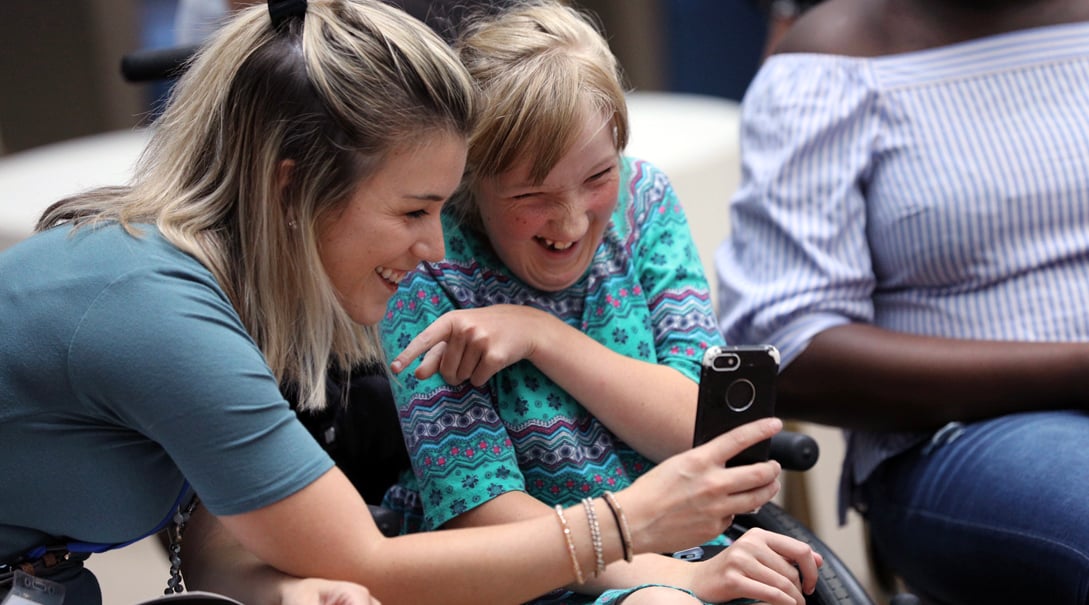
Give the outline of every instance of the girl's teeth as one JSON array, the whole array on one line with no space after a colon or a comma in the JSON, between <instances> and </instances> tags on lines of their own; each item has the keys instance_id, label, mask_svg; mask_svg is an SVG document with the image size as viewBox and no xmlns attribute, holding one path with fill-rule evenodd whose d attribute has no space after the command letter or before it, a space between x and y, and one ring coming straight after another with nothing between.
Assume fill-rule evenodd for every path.
<instances>
[{"instance_id":1,"label":"girl's teeth","mask_svg":"<svg viewBox=\"0 0 1089 605\"><path fill-rule=\"evenodd\" d=\"M573 242L558 242L551 240L547 239L543 239L547 246L554 249L559 250L564 250L571 247L573 244Z\"/></svg>"}]
</instances>

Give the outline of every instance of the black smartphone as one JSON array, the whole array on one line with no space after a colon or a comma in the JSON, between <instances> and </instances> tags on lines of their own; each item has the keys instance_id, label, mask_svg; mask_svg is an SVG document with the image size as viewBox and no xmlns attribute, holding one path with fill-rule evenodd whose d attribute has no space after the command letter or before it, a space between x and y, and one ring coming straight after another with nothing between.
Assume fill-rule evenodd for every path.
<instances>
[{"instance_id":1,"label":"black smartphone","mask_svg":"<svg viewBox=\"0 0 1089 605\"><path fill-rule=\"evenodd\" d=\"M775 386L780 360L779 352L773 345L736 345L738 346L712 347L707 350L702 361L693 445L697 446L745 423L774 415L775 401ZM768 460L770 453L770 440L765 440L748 448L727 462L727 466L745 465Z\"/></svg>"}]
</instances>

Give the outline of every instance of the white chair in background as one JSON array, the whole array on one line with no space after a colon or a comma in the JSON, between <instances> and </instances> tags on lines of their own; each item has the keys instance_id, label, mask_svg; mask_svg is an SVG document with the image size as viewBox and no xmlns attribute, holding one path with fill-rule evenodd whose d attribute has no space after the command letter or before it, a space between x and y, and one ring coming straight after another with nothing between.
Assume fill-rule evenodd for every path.
<instances>
[{"instance_id":1,"label":"white chair in background","mask_svg":"<svg viewBox=\"0 0 1089 605\"><path fill-rule=\"evenodd\" d=\"M650 162L665 172L669 178L685 211L709 280L714 281L713 258L714 250L729 230L727 204L740 179L739 134L739 108L737 103L722 98L698 95L651 92L633 92L628 97L630 136L627 154Z\"/></svg>"},{"instance_id":2,"label":"white chair in background","mask_svg":"<svg viewBox=\"0 0 1089 605\"><path fill-rule=\"evenodd\" d=\"M99 134L47 145L0 157L0 250L8 247L30 235L39 216L51 204L69 195L98 186L123 184L129 179L134 164L147 141L147 133L143 130L129 130Z\"/></svg>"}]
</instances>

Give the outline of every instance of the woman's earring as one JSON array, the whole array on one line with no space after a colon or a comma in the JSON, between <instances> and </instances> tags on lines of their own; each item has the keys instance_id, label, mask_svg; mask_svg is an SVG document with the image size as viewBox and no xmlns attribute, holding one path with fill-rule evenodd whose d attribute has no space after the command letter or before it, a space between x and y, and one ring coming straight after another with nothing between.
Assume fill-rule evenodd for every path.
<instances>
[{"instance_id":1,"label":"woman's earring","mask_svg":"<svg viewBox=\"0 0 1089 605\"><path fill-rule=\"evenodd\" d=\"M296 220L292 219L288 221L288 226L291 230L295 230L297 228L297 224Z\"/></svg>"}]
</instances>

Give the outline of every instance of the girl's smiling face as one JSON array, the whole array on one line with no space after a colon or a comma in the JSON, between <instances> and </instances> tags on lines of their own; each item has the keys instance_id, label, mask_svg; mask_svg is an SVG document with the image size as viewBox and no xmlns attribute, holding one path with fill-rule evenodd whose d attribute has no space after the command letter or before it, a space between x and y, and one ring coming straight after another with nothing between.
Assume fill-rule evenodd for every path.
<instances>
[{"instance_id":1,"label":"girl's smiling face","mask_svg":"<svg viewBox=\"0 0 1089 605\"><path fill-rule=\"evenodd\" d=\"M477 193L477 204L485 232L498 256L515 275L532 287L545 291L560 291L576 283L588 269L618 200L619 176L619 156L610 119L592 113L585 123L575 145L557 163L541 183L534 183L530 176L529 160L523 160L506 172L480 182Z\"/></svg>"}]
</instances>

